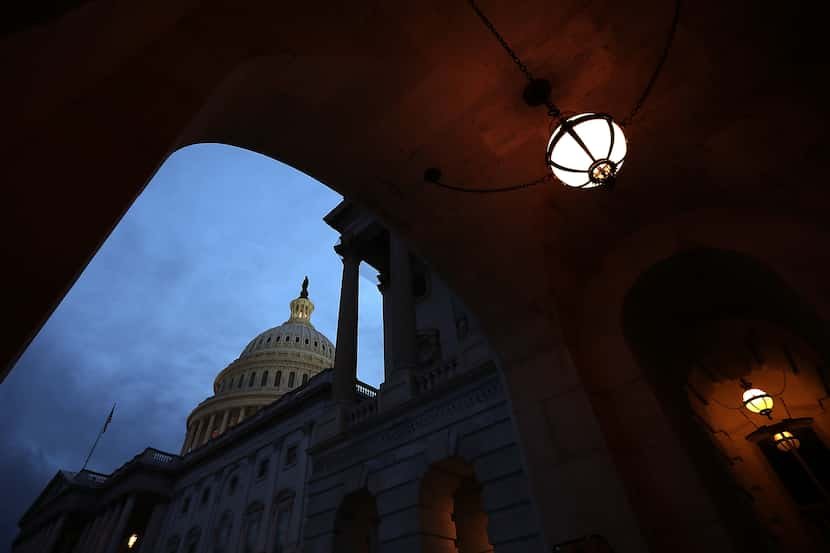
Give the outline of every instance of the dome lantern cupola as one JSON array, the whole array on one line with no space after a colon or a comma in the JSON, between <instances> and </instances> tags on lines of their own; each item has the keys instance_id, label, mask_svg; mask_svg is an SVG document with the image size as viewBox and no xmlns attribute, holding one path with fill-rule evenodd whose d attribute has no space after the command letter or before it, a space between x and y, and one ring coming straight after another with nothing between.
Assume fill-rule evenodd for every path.
<instances>
[{"instance_id":1,"label":"dome lantern cupola","mask_svg":"<svg viewBox=\"0 0 830 553\"><path fill-rule=\"evenodd\" d=\"M308 298L308 277L306 276L303 281L300 296L290 302L290 318L287 322L310 324L311 315L314 309L314 305Z\"/></svg>"}]
</instances>

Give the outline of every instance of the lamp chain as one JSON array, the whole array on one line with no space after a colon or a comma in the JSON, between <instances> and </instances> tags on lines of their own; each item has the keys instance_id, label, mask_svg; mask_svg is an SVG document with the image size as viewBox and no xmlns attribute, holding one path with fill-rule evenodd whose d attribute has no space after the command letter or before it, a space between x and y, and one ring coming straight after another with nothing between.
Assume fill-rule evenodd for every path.
<instances>
[{"instance_id":1,"label":"lamp chain","mask_svg":"<svg viewBox=\"0 0 830 553\"><path fill-rule=\"evenodd\" d=\"M679 18L681 6L681 0L675 0L675 8L672 21L667 36L666 41L659 60L651 77L639 99L637 101L628 116L620 122L621 126L625 127L635 118L643 106L657 80L662 68L666 61L675 36Z\"/></svg>"},{"instance_id":2,"label":"lamp chain","mask_svg":"<svg viewBox=\"0 0 830 553\"><path fill-rule=\"evenodd\" d=\"M530 83L533 83L536 79L530 71L507 42L497 30L494 25L478 6L475 0L468 0L468 3L487 28L496 39L511 58L514 63ZM561 118L561 110L548 98L544 101L544 105L548 108L548 114L552 117Z\"/></svg>"},{"instance_id":3,"label":"lamp chain","mask_svg":"<svg viewBox=\"0 0 830 553\"><path fill-rule=\"evenodd\" d=\"M423 179L439 187L459 192L484 194L517 190L538 185L553 179L554 177L553 173L548 172L543 176L528 182L495 188L472 188L453 185L441 181L441 172L434 169L428 169Z\"/></svg>"}]
</instances>

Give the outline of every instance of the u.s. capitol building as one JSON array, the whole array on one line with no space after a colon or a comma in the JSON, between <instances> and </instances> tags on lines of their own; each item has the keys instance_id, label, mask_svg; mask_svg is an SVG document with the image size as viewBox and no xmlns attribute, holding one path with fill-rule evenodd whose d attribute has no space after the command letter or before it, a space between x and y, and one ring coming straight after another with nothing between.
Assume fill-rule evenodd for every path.
<instances>
[{"instance_id":1,"label":"u.s. capitol building","mask_svg":"<svg viewBox=\"0 0 830 553\"><path fill-rule=\"evenodd\" d=\"M20 520L20 532L13 545L13 553L118 553L131 551L172 553L269 552L502 552L540 550L541 539L498 362L473 317L443 281L394 234L352 202L342 202L324 220L342 234L335 250L344 260L336 346L312 325L314 306L305 280L298 297L289 302L289 320L256 336L215 378L212 395L198 405L187 419L185 439L178 454L148 448L110 474L59 471ZM384 344L384 381L378 390L356 379L358 267L362 261L377 269L383 300Z\"/></svg>"}]
</instances>

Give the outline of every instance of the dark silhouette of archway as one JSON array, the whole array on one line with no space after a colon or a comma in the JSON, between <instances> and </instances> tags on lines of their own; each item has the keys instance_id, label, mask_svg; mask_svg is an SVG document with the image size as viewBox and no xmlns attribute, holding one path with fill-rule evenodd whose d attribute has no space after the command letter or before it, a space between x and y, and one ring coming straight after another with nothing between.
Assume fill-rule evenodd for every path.
<instances>
[{"instance_id":1,"label":"dark silhouette of archway","mask_svg":"<svg viewBox=\"0 0 830 553\"><path fill-rule=\"evenodd\" d=\"M760 324L772 324L801 339L813 349L821 360L818 367L826 393L830 391L826 374L827 346L827 326L787 283L772 271L756 260L738 253L722 250L702 249L682 253L660 262L641 275L626 295L622 313L622 326L626 341L649 381L674 431L684 444L738 550L747 551L787 550L788 544L778 542L759 519L746 492L739 488L725 461L712 446L711 440L690 407L686 387L690 372L699 360L701 335L712 337L721 332L724 321L756 321ZM746 343L737 343L735 348L746 348Z\"/></svg>"},{"instance_id":2,"label":"dark silhouette of archway","mask_svg":"<svg viewBox=\"0 0 830 553\"><path fill-rule=\"evenodd\" d=\"M345 553L376 553L378 549L378 525L379 521L375 497L365 488L345 497L338 510L335 525L333 550Z\"/></svg>"},{"instance_id":3,"label":"dark silhouette of archway","mask_svg":"<svg viewBox=\"0 0 830 553\"><path fill-rule=\"evenodd\" d=\"M422 551L426 552L446 550L448 541L460 553L486 553L495 551L489 540L487 529L488 520L487 515L482 506L481 487L470 464L458 457L452 457L432 465L422 480L421 489L421 507Z\"/></svg>"}]
</instances>

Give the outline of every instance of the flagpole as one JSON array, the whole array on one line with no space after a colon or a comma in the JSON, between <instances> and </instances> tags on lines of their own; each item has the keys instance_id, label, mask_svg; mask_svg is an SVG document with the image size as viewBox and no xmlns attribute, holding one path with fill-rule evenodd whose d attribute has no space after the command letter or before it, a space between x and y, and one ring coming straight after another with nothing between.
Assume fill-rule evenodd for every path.
<instances>
[{"instance_id":1,"label":"flagpole","mask_svg":"<svg viewBox=\"0 0 830 553\"><path fill-rule=\"evenodd\" d=\"M114 403L110 413L107 418L101 430L97 436L82 467L79 472L83 472L86 468L91 457L101 437L106 430L109 423L111 422L113 413L114 413L115 403Z\"/></svg>"}]
</instances>

